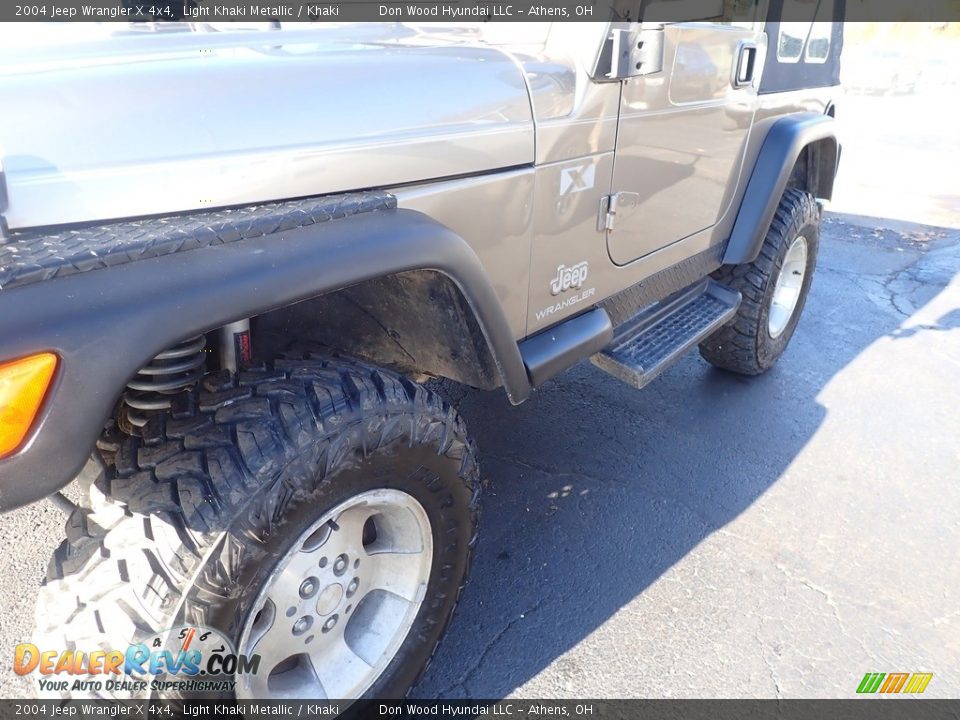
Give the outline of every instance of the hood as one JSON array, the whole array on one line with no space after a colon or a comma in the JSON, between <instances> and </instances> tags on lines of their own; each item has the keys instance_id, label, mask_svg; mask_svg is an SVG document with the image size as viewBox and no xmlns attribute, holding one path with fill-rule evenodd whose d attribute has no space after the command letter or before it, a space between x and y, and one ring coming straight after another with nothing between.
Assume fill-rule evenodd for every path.
<instances>
[{"instance_id":1,"label":"hood","mask_svg":"<svg viewBox=\"0 0 960 720\"><path fill-rule=\"evenodd\" d=\"M411 183L533 163L534 127L523 71L508 53L465 36L441 36L395 25L323 26L300 30L198 32L186 24L157 30L114 30L85 25L86 38L53 34L53 42L4 43L0 55L0 156L10 202L4 217L11 228L133 217Z\"/></svg>"}]
</instances>

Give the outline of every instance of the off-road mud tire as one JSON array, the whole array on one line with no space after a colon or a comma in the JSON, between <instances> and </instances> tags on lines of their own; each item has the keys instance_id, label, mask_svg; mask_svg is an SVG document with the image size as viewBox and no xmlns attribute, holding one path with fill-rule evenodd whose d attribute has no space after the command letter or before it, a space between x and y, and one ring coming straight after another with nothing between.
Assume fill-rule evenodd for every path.
<instances>
[{"instance_id":1,"label":"off-road mud tire","mask_svg":"<svg viewBox=\"0 0 960 720\"><path fill-rule=\"evenodd\" d=\"M723 266L712 275L718 282L741 293L742 300L734 320L720 329L700 344L699 349L702 357L716 367L744 375L758 375L769 369L784 352L797 326L808 294L816 261L819 240L820 212L812 194L791 187L785 191L757 258L751 263ZM786 327L777 337L772 337L767 327L776 281L791 243L801 234L807 240L807 266L798 302Z\"/></svg>"},{"instance_id":2,"label":"off-road mud tire","mask_svg":"<svg viewBox=\"0 0 960 720\"><path fill-rule=\"evenodd\" d=\"M466 581L477 530L480 485L474 449L460 416L435 394L395 374L352 361L310 358L279 361L232 377L224 373L206 377L191 410L151 419L142 438L127 438L89 490L89 499L67 520L66 539L53 555L36 610L38 647L86 650L119 649L183 623L216 627L236 643L260 581L300 530L345 499L374 487L394 487L413 495L426 510L432 528L434 555L426 597L398 654L365 696L402 697L427 667L451 617Z\"/></svg>"}]
</instances>

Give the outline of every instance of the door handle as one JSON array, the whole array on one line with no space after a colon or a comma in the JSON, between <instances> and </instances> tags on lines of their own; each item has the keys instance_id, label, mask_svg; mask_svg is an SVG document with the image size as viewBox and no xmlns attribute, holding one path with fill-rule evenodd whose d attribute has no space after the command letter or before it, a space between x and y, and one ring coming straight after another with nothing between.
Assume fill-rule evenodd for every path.
<instances>
[{"instance_id":1,"label":"door handle","mask_svg":"<svg viewBox=\"0 0 960 720\"><path fill-rule=\"evenodd\" d=\"M755 71L757 63L757 54L758 50L756 45L752 43L742 42L739 46L736 63L734 67L732 82L733 86L737 88L751 85L753 83Z\"/></svg>"}]
</instances>

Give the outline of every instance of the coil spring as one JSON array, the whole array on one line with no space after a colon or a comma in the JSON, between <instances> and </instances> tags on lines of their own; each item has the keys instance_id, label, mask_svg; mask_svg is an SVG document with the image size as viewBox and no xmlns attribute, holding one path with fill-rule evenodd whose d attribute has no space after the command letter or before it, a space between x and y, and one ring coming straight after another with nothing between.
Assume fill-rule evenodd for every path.
<instances>
[{"instance_id":1,"label":"coil spring","mask_svg":"<svg viewBox=\"0 0 960 720\"><path fill-rule=\"evenodd\" d=\"M176 395L196 386L204 373L206 338L202 334L183 341L159 354L149 363L128 383L122 398L120 418L122 431L134 434L146 424L151 415L170 409Z\"/></svg>"}]
</instances>

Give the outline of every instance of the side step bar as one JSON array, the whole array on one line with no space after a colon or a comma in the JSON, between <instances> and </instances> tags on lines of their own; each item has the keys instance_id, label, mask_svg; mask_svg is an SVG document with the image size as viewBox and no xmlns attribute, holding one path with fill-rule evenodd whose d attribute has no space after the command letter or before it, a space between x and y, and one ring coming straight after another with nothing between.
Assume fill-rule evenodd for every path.
<instances>
[{"instance_id":1,"label":"side step bar","mask_svg":"<svg viewBox=\"0 0 960 720\"><path fill-rule=\"evenodd\" d=\"M638 389L644 387L683 354L732 319L741 301L741 294L711 280L707 280L677 296L640 311L615 329L613 341L607 348L591 357L593 364Z\"/></svg>"},{"instance_id":2,"label":"side step bar","mask_svg":"<svg viewBox=\"0 0 960 720\"><path fill-rule=\"evenodd\" d=\"M607 346L613 338L613 328L607 312L601 308L595 308L587 312L531 337L520 343L520 350L531 384L535 387L542 385L547 380Z\"/></svg>"}]
</instances>

